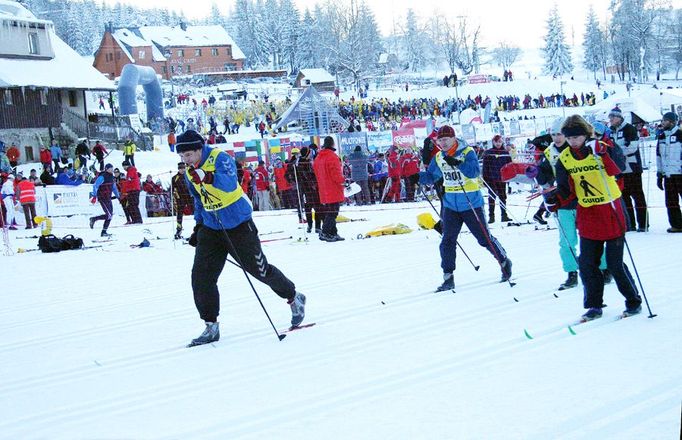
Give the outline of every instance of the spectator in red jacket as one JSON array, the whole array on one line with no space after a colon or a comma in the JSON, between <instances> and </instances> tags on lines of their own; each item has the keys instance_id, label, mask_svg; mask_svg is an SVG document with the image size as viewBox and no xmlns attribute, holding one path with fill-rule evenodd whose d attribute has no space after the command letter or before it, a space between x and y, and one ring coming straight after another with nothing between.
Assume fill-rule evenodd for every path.
<instances>
[{"instance_id":1,"label":"spectator in red jacket","mask_svg":"<svg viewBox=\"0 0 682 440\"><path fill-rule=\"evenodd\" d=\"M48 150L45 146L41 146L40 149L40 161L42 165L44 170L49 170L51 173L52 161L52 155L49 149Z\"/></svg>"},{"instance_id":2,"label":"spectator in red jacket","mask_svg":"<svg viewBox=\"0 0 682 440\"><path fill-rule=\"evenodd\" d=\"M277 192L282 204L282 208L287 209L294 209L295 205L293 199L291 196L291 186L285 177L287 166L279 159L275 162L274 169L275 184L277 188Z\"/></svg>"},{"instance_id":3,"label":"spectator in red jacket","mask_svg":"<svg viewBox=\"0 0 682 440\"><path fill-rule=\"evenodd\" d=\"M393 146L389 152L387 159L388 171L388 176L391 180L390 187L387 197L387 202L393 201L396 203L400 202L401 198L401 166L397 147Z\"/></svg>"},{"instance_id":4,"label":"spectator in red jacket","mask_svg":"<svg viewBox=\"0 0 682 440\"><path fill-rule=\"evenodd\" d=\"M12 168L14 168L17 166L20 155L20 152L16 144L12 143L10 147L6 150L6 155L9 161Z\"/></svg>"},{"instance_id":5,"label":"spectator in red jacket","mask_svg":"<svg viewBox=\"0 0 682 440\"><path fill-rule=\"evenodd\" d=\"M26 222L26 229L31 229L38 226L37 225L34 220L36 216L35 204L36 202L36 192L34 183L28 179L24 179L21 173L18 174L16 179L17 183L16 184L18 199L23 208Z\"/></svg>"},{"instance_id":6,"label":"spectator in red jacket","mask_svg":"<svg viewBox=\"0 0 682 440\"><path fill-rule=\"evenodd\" d=\"M253 177L255 180L256 191L255 200L259 211L271 210L272 208L270 201L270 182L268 170L265 167L265 162L261 160L258 162L258 166L254 171Z\"/></svg>"},{"instance_id":7,"label":"spectator in red jacket","mask_svg":"<svg viewBox=\"0 0 682 440\"><path fill-rule=\"evenodd\" d=\"M403 178L406 192L406 201L410 202L414 201L415 188L419 181L419 160L415 155L412 148L406 149L401 157L401 174Z\"/></svg>"},{"instance_id":8,"label":"spectator in red jacket","mask_svg":"<svg viewBox=\"0 0 682 440\"><path fill-rule=\"evenodd\" d=\"M318 189L324 215L322 226L322 230L319 236L320 240L329 242L342 241L345 239L338 235L338 231L336 225L336 217L338 216L340 205L345 199L344 192L345 180L342 171L340 158L337 156L333 137L327 136L324 140L322 149L314 161L313 166L318 185Z\"/></svg>"},{"instance_id":9,"label":"spectator in red jacket","mask_svg":"<svg viewBox=\"0 0 682 440\"><path fill-rule=\"evenodd\" d=\"M556 165L556 175L557 191L546 197L548 206L552 211L576 198L578 202L576 222L580 237L579 271L584 287L584 307L589 310L582 316L585 321L602 317L604 281L603 273L599 268L601 255L605 252L607 267L615 280L619 291L626 298L624 315L633 315L641 312L641 300L633 279L623 260L626 226L621 193L614 177L622 172L611 157L606 144L592 139L594 133L591 125L580 116L576 115L567 118L560 131L565 135L570 148L563 150Z\"/></svg>"},{"instance_id":10,"label":"spectator in red jacket","mask_svg":"<svg viewBox=\"0 0 682 440\"><path fill-rule=\"evenodd\" d=\"M136 168L128 161L123 161L122 166L126 173L125 179L122 184L123 188L122 193L126 193L125 206L130 216L131 220L125 224L139 224L143 223L139 207L139 196L141 188L140 178Z\"/></svg>"}]
</instances>

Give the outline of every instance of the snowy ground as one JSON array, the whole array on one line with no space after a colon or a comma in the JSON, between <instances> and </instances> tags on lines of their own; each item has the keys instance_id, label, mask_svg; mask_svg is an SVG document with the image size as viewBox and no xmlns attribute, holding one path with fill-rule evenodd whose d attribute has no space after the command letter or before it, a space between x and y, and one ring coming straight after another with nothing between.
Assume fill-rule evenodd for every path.
<instances>
[{"instance_id":1,"label":"snowy ground","mask_svg":"<svg viewBox=\"0 0 682 440\"><path fill-rule=\"evenodd\" d=\"M431 293L440 280L437 232L428 231L360 240L353 238L383 224L401 222L415 228L417 214L431 211L426 203L342 209L342 214L361 221L339 224L345 243L295 242L304 235L291 212L255 213L255 221L264 239L293 238L264 244L265 253L308 297L306 322L318 323L278 341L240 271L228 264L220 280L222 340L212 345L188 349L183 346L203 330L192 300L190 277L193 248L170 240L174 227L168 219L152 219L141 225L123 227L124 218L113 220L114 240L97 249L48 254L33 252L0 258L2 281L0 319L0 438L222 438L358 438L677 439L680 429L682 299L677 272L682 255L681 236L668 234L662 194L651 181L652 231L627 235L656 319L639 316L613 323L624 304L614 285L606 287L604 319L578 327L572 336L565 327L583 312L580 288L553 296L553 289L566 277L559 266L557 230L537 231L531 226L492 228L514 261L514 288L498 283L499 269L491 256L464 232L460 244L481 268L478 272L459 254L455 293ZM289 307L262 284L255 284L278 329L286 329L290 316ZM86 217L55 218L57 236L72 233L91 242L99 233L88 228ZM12 231L12 247L35 248L37 239L22 239L29 231ZM525 193L511 198L514 215L522 220L526 211ZM130 249L144 237L157 238L148 249ZM528 341L524 328L536 337ZM193 222L185 218L186 231Z\"/></svg>"}]
</instances>

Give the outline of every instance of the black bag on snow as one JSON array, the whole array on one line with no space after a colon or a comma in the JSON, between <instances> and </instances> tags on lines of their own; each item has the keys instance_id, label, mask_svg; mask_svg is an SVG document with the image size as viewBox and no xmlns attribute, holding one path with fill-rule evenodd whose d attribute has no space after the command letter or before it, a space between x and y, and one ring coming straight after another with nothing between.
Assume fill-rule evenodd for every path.
<instances>
[{"instance_id":1,"label":"black bag on snow","mask_svg":"<svg viewBox=\"0 0 682 440\"><path fill-rule=\"evenodd\" d=\"M77 238L70 234L61 239L51 234L39 237L38 248L44 253L58 252L65 250L79 249L83 247L83 241L81 238Z\"/></svg>"}]
</instances>

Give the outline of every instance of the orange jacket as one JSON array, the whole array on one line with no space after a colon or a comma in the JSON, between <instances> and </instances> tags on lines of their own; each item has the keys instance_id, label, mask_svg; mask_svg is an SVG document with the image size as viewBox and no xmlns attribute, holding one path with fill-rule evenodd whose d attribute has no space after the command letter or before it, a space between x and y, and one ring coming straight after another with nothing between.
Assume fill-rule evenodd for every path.
<instances>
[{"instance_id":1,"label":"orange jacket","mask_svg":"<svg viewBox=\"0 0 682 440\"><path fill-rule=\"evenodd\" d=\"M17 187L19 191L19 201L22 205L28 203L36 203L36 192L34 183L27 179L23 179L18 183Z\"/></svg>"}]
</instances>

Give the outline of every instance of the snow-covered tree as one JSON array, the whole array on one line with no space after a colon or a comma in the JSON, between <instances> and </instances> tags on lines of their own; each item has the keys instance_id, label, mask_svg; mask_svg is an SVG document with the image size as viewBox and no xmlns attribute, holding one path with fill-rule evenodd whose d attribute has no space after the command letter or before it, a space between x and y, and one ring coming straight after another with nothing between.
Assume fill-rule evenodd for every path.
<instances>
[{"instance_id":1,"label":"snow-covered tree","mask_svg":"<svg viewBox=\"0 0 682 440\"><path fill-rule=\"evenodd\" d=\"M419 21L413 9L411 8L407 10L405 29L402 34L402 45L412 72L420 71L425 66L427 55L425 36L424 30Z\"/></svg>"},{"instance_id":2,"label":"snow-covered tree","mask_svg":"<svg viewBox=\"0 0 682 440\"><path fill-rule=\"evenodd\" d=\"M522 52L520 48L512 45L507 42L502 42L492 51L492 55L495 62L505 70L509 69L516 61Z\"/></svg>"},{"instance_id":3,"label":"snow-covered tree","mask_svg":"<svg viewBox=\"0 0 682 440\"><path fill-rule=\"evenodd\" d=\"M583 63L584 67L593 72L594 78L596 79L597 70L602 70L605 79L606 65L607 59L602 55L606 52L605 47L607 44L606 38L601 28L596 14L592 6L590 6L588 12L586 20L584 39L583 38L584 58Z\"/></svg>"},{"instance_id":4,"label":"snow-covered tree","mask_svg":"<svg viewBox=\"0 0 682 440\"><path fill-rule=\"evenodd\" d=\"M305 9L301 27L302 32L298 40L298 52L299 68L309 68L320 67L317 47L318 43L317 35L319 34L317 22L309 10Z\"/></svg>"},{"instance_id":5,"label":"snow-covered tree","mask_svg":"<svg viewBox=\"0 0 682 440\"><path fill-rule=\"evenodd\" d=\"M547 23L547 34L545 38L546 44L544 49L545 59L545 64L544 69L546 73L555 76L559 76L570 73L573 69L571 58L570 50L565 41L565 37L563 28L563 24L558 12L558 8L555 3L553 7L550 11Z\"/></svg>"}]
</instances>

